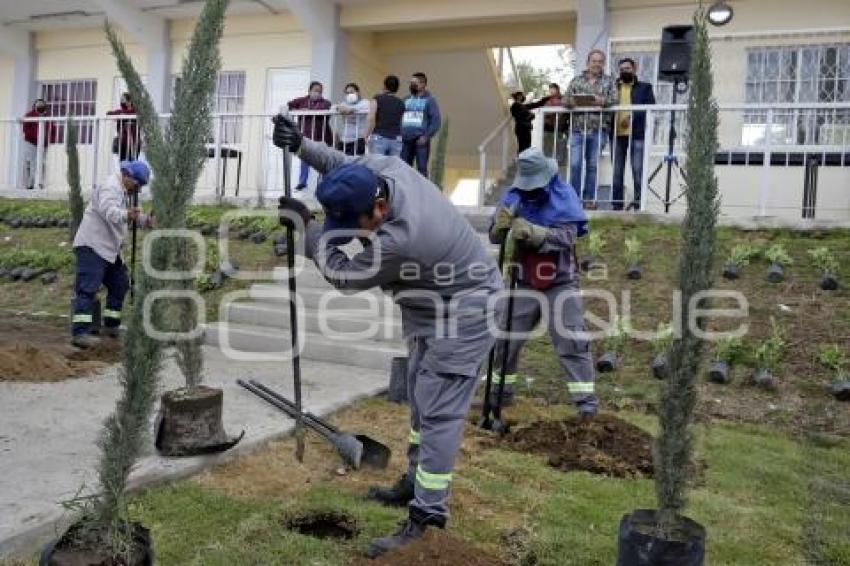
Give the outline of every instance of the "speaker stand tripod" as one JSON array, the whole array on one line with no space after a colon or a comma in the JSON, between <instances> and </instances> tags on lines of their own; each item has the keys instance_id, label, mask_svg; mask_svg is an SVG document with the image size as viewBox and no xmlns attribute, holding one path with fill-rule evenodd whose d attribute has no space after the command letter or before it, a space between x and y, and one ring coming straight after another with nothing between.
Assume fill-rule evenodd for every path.
<instances>
[{"instance_id":1,"label":"speaker stand tripod","mask_svg":"<svg viewBox=\"0 0 850 566\"><path fill-rule=\"evenodd\" d=\"M664 203L664 211L668 214L671 205L676 203L685 193L687 189L684 180L685 171L682 167L674 151L677 134L675 126L676 110L671 110L667 144L667 152L648 178L647 185L648 190L657 198ZM665 193L663 199L651 185L664 168L666 167ZM677 103L678 94L687 88L687 79L675 79L673 83L672 106ZM671 188L674 170L678 175L681 192L671 202Z\"/></svg>"}]
</instances>

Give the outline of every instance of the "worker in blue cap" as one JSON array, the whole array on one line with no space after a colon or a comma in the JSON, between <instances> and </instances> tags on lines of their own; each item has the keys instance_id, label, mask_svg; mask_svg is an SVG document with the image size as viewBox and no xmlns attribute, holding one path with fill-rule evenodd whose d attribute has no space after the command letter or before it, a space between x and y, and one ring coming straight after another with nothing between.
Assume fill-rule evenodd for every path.
<instances>
[{"instance_id":1,"label":"worker in blue cap","mask_svg":"<svg viewBox=\"0 0 850 566\"><path fill-rule=\"evenodd\" d=\"M106 182L94 189L74 239L73 246L76 259L74 310L72 321L72 345L84 349L95 347L100 341L98 337L90 333L96 294L102 285L107 289L105 309L102 314L106 337L118 338L124 298L129 289L128 271L121 257L121 247L127 232L128 225L135 221L141 226L150 226L150 218L140 212L139 208L130 206L132 195L149 183L151 169L142 161L125 161L120 163L120 170L110 176Z\"/></svg>"},{"instance_id":2,"label":"worker in blue cap","mask_svg":"<svg viewBox=\"0 0 850 566\"><path fill-rule=\"evenodd\" d=\"M529 148L520 153L517 160L517 172L511 187L503 195L491 221L490 240L500 244L506 237L514 240L515 257L511 259L518 268L517 290L511 314L511 329L514 336L508 343L503 403L510 403L514 393L519 355L524 342L521 338L533 330L543 318L547 321L550 338L565 374L566 386L581 420L589 421L597 414L598 400L594 390L594 368L584 323L584 314L579 285L579 271L576 259L577 239L588 233L588 222L580 200L572 187L560 179L557 162L547 157L537 148ZM497 352L496 361L501 364L503 352Z\"/></svg>"},{"instance_id":3,"label":"worker in blue cap","mask_svg":"<svg viewBox=\"0 0 850 566\"><path fill-rule=\"evenodd\" d=\"M326 216L324 226L318 225L302 202L284 197L280 202L281 215L302 226L306 257L312 257L325 278L339 290L352 293L377 287L392 295L402 312L402 330L408 345L408 390L411 414L408 449L408 470L392 487L371 487L368 497L388 505L408 506L408 517L395 534L371 541L367 553L372 559L421 538L428 526L445 527L448 517L447 503L453 468L480 368L494 341L497 295L503 287L498 267L468 222L435 185L397 157L377 155L349 156L303 137L292 121L280 115L275 119L274 144L295 153L324 176L316 192ZM350 258L339 246L355 237L366 243L363 250Z\"/></svg>"}]
</instances>

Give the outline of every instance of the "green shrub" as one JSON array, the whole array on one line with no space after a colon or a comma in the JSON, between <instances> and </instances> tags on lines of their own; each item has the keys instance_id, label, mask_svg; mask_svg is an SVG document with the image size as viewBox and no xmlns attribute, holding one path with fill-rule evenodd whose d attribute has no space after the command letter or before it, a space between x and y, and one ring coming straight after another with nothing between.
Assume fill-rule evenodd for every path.
<instances>
[{"instance_id":1,"label":"green shrub","mask_svg":"<svg viewBox=\"0 0 850 566\"><path fill-rule=\"evenodd\" d=\"M27 267L35 269L40 269L59 270L73 265L74 261L73 255L70 250L56 250L44 251L24 249L16 249L0 253L0 267L10 268L19 267Z\"/></svg>"},{"instance_id":2,"label":"green shrub","mask_svg":"<svg viewBox=\"0 0 850 566\"><path fill-rule=\"evenodd\" d=\"M764 253L765 258L771 263L783 266L791 265L793 261L785 247L781 244L776 243L770 246Z\"/></svg>"},{"instance_id":3,"label":"green shrub","mask_svg":"<svg viewBox=\"0 0 850 566\"><path fill-rule=\"evenodd\" d=\"M656 334L652 341L652 347L654 355L666 354L675 338L675 336L672 325L670 324L659 323L656 332Z\"/></svg>"},{"instance_id":4,"label":"green shrub","mask_svg":"<svg viewBox=\"0 0 850 566\"><path fill-rule=\"evenodd\" d=\"M839 346L835 344L831 344L820 347L817 358L818 363L826 368L831 370L837 374L843 374L848 366L850 366L850 359L844 354Z\"/></svg>"},{"instance_id":5,"label":"green shrub","mask_svg":"<svg viewBox=\"0 0 850 566\"><path fill-rule=\"evenodd\" d=\"M826 247L819 247L809 250L808 252L813 264L823 273L836 274L838 270L838 262L833 253Z\"/></svg>"},{"instance_id":6,"label":"green shrub","mask_svg":"<svg viewBox=\"0 0 850 566\"><path fill-rule=\"evenodd\" d=\"M628 265L633 265L640 262L641 256L642 245L640 241L635 235L626 239L624 243L625 249L624 255Z\"/></svg>"},{"instance_id":7,"label":"green shrub","mask_svg":"<svg viewBox=\"0 0 850 566\"><path fill-rule=\"evenodd\" d=\"M747 357L746 347L740 337L729 337L719 340L716 347L715 359L726 362L727 364L732 365L744 362Z\"/></svg>"},{"instance_id":8,"label":"green shrub","mask_svg":"<svg viewBox=\"0 0 850 566\"><path fill-rule=\"evenodd\" d=\"M752 259L755 259L759 254L759 250L754 246L743 244L737 244L732 248L727 262L738 267L743 267L748 265Z\"/></svg>"},{"instance_id":9,"label":"green shrub","mask_svg":"<svg viewBox=\"0 0 850 566\"><path fill-rule=\"evenodd\" d=\"M629 326L625 320L621 317L617 317L603 340L603 346L606 352L611 352L619 355L624 352L628 339Z\"/></svg>"},{"instance_id":10,"label":"green shrub","mask_svg":"<svg viewBox=\"0 0 850 566\"><path fill-rule=\"evenodd\" d=\"M779 323L777 323L775 318L771 317L771 332L769 336L757 346L754 352L754 359L757 369L763 369L768 370L774 373L780 369L780 365L786 346L785 332Z\"/></svg>"},{"instance_id":11,"label":"green shrub","mask_svg":"<svg viewBox=\"0 0 850 566\"><path fill-rule=\"evenodd\" d=\"M597 257L601 257L603 248L605 244L605 240L601 232L594 231L589 234L588 239L588 248L590 255Z\"/></svg>"}]
</instances>

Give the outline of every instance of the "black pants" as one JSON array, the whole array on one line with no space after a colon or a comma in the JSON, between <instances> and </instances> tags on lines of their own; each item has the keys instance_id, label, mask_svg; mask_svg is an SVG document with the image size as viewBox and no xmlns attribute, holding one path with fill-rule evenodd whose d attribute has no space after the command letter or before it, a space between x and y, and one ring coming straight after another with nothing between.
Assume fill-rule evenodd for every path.
<instances>
[{"instance_id":1,"label":"black pants","mask_svg":"<svg viewBox=\"0 0 850 566\"><path fill-rule=\"evenodd\" d=\"M430 142L421 145L417 143L417 138L403 139L402 146L401 157L408 165L413 166L414 158L416 162L416 167L420 174L427 178L428 174L427 168L430 155Z\"/></svg>"},{"instance_id":2,"label":"black pants","mask_svg":"<svg viewBox=\"0 0 850 566\"><path fill-rule=\"evenodd\" d=\"M355 156L364 155L366 146L364 139L360 138L355 141L347 142L337 141L336 145L336 149L348 155Z\"/></svg>"},{"instance_id":3,"label":"black pants","mask_svg":"<svg viewBox=\"0 0 850 566\"><path fill-rule=\"evenodd\" d=\"M531 147L531 128L516 126L515 129L515 133L518 147L517 152L520 153L525 150Z\"/></svg>"}]
</instances>

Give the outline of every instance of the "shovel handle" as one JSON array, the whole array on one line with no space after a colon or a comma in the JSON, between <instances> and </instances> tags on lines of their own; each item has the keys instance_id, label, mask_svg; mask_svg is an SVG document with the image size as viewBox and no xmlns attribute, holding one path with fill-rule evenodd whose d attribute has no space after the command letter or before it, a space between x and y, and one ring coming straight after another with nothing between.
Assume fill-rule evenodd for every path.
<instances>
[{"instance_id":1,"label":"shovel handle","mask_svg":"<svg viewBox=\"0 0 850 566\"><path fill-rule=\"evenodd\" d=\"M253 383L248 383L238 378L237 383L241 386L282 411L291 418L296 419L297 413L294 408L288 402L282 401L272 393L268 393ZM303 423L328 440L331 440L336 434L316 423L310 414L303 414Z\"/></svg>"},{"instance_id":2,"label":"shovel handle","mask_svg":"<svg viewBox=\"0 0 850 566\"><path fill-rule=\"evenodd\" d=\"M496 348L495 342L488 355L484 397L482 409L482 428L489 428L490 419L490 415L493 408L490 401L490 397L492 389L492 381L494 367ZM503 267L506 253L507 243L507 234L500 244L498 259L498 267L501 274Z\"/></svg>"},{"instance_id":3,"label":"shovel handle","mask_svg":"<svg viewBox=\"0 0 850 566\"><path fill-rule=\"evenodd\" d=\"M296 405L275 391L267 387L263 384L255 380L251 380L250 384L275 399L280 403L285 406L293 413L298 413ZM309 420L313 422L310 428L322 428L332 434L339 434L340 432L338 428L309 412L301 413L305 420Z\"/></svg>"}]
</instances>

